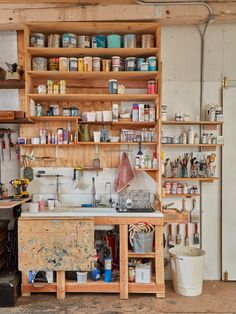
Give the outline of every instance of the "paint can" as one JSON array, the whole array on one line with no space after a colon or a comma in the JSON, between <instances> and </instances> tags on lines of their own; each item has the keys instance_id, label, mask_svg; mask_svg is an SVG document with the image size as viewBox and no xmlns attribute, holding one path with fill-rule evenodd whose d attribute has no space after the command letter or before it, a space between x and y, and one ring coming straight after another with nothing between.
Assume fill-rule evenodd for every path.
<instances>
[{"instance_id":1,"label":"paint can","mask_svg":"<svg viewBox=\"0 0 236 314\"><path fill-rule=\"evenodd\" d=\"M92 36L92 48L106 48L106 36L104 35L96 35Z\"/></svg>"},{"instance_id":2,"label":"paint can","mask_svg":"<svg viewBox=\"0 0 236 314\"><path fill-rule=\"evenodd\" d=\"M157 69L157 58L154 56L152 56L147 59L148 63L148 70L151 71L156 71Z\"/></svg>"},{"instance_id":3,"label":"paint can","mask_svg":"<svg viewBox=\"0 0 236 314\"><path fill-rule=\"evenodd\" d=\"M48 61L48 65L49 71L58 71L59 69L59 58L57 57L55 58L50 58Z\"/></svg>"},{"instance_id":4,"label":"paint can","mask_svg":"<svg viewBox=\"0 0 236 314\"><path fill-rule=\"evenodd\" d=\"M66 94L66 81L65 80L61 80L59 81L60 89L60 94Z\"/></svg>"},{"instance_id":5,"label":"paint can","mask_svg":"<svg viewBox=\"0 0 236 314\"><path fill-rule=\"evenodd\" d=\"M138 58L134 57L127 57L125 60L125 70L128 71L135 71L136 69L136 59Z\"/></svg>"},{"instance_id":6,"label":"paint can","mask_svg":"<svg viewBox=\"0 0 236 314\"><path fill-rule=\"evenodd\" d=\"M45 35L41 33L32 33L30 36L30 46L33 47L45 47L46 44Z\"/></svg>"},{"instance_id":7,"label":"paint can","mask_svg":"<svg viewBox=\"0 0 236 314\"><path fill-rule=\"evenodd\" d=\"M117 94L118 88L118 81L115 79L111 79L108 81L108 85L109 93L112 94Z\"/></svg>"},{"instance_id":8,"label":"paint can","mask_svg":"<svg viewBox=\"0 0 236 314\"><path fill-rule=\"evenodd\" d=\"M113 56L112 59L112 66L120 66L120 59L122 59L118 56Z\"/></svg>"},{"instance_id":9,"label":"paint can","mask_svg":"<svg viewBox=\"0 0 236 314\"><path fill-rule=\"evenodd\" d=\"M115 72L119 72L121 67L119 66L121 65L113 65L112 67L112 71Z\"/></svg>"},{"instance_id":10,"label":"paint can","mask_svg":"<svg viewBox=\"0 0 236 314\"><path fill-rule=\"evenodd\" d=\"M92 57L88 56L84 57L84 71L87 72L91 72L92 70Z\"/></svg>"},{"instance_id":11,"label":"paint can","mask_svg":"<svg viewBox=\"0 0 236 314\"><path fill-rule=\"evenodd\" d=\"M143 71L148 71L149 69L149 63L147 62L142 62L140 65L140 70Z\"/></svg>"},{"instance_id":12,"label":"paint can","mask_svg":"<svg viewBox=\"0 0 236 314\"><path fill-rule=\"evenodd\" d=\"M48 37L48 44L47 46L51 48L59 48L60 46L61 38L60 34L49 34Z\"/></svg>"},{"instance_id":13,"label":"paint can","mask_svg":"<svg viewBox=\"0 0 236 314\"><path fill-rule=\"evenodd\" d=\"M72 33L64 33L62 36L62 47L65 48L76 48L77 44L77 35Z\"/></svg>"},{"instance_id":14,"label":"paint can","mask_svg":"<svg viewBox=\"0 0 236 314\"><path fill-rule=\"evenodd\" d=\"M79 72L83 72L84 70L84 58L78 58L78 70Z\"/></svg>"},{"instance_id":15,"label":"paint can","mask_svg":"<svg viewBox=\"0 0 236 314\"><path fill-rule=\"evenodd\" d=\"M148 94L156 94L156 81L154 80L149 80L147 84L148 85L147 88Z\"/></svg>"},{"instance_id":16,"label":"paint can","mask_svg":"<svg viewBox=\"0 0 236 314\"><path fill-rule=\"evenodd\" d=\"M142 48L150 48L154 47L154 35L150 34L143 34L141 37L141 42Z\"/></svg>"},{"instance_id":17,"label":"paint can","mask_svg":"<svg viewBox=\"0 0 236 314\"><path fill-rule=\"evenodd\" d=\"M107 72L109 72L111 67L111 60L107 59L103 59L102 62L102 71Z\"/></svg>"},{"instance_id":18,"label":"paint can","mask_svg":"<svg viewBox=\"0 0 236 314\"><path fill-rule=\"evenodd\" d=\"M60 57L59 60L59 71L69 71L69 59L66 57Z\"/></svg>"},{"instance_id":19,"label":"paint can","mask_svg":"<svg viewBox=\"0 0 236 314\"><path fill-rule=\"evenodd\" d=\"M47 59L43 57L35 57L33 58L32 59L32 67L33 71L47 71Z\"/></svg>"},{"instance_id":20,"label":"paint can","mask_svg":"<svg viewBox=\"0 0 236 314\"><path fill-rule=\"evenodd\" d=\"M141 71L141 65L144 61L145 63L145 58L137 58L137 71Z\"/></svg>"},{"instance_id":21,"label":"paint can","mask_svg":"<svg viewBox=\"0 0 236 314\"><path fill-rule=\"evenodd\" d=\"M112 35L108 35L107 38L107 47L110 48L121 48L121 36L117 34L110 34Z\"/></svg>"},{"instance_id":22,"label":"paint can","mask_svg":"<svg viewBox=\"0 0 236 314\"><path fill-rule=\"evenodd\" d=\"M91 44L91 40L90 36L86 35L79 35L77 38L77 46L80 48L90 48Z\"/></svg>"},{"instance_id":23,"label":"paint can","mask_svg":"<svg viewBox=\"0 0 236 314\"><path fill-rule=\"evenodd\" d=\"M92 62L92 67L93 71L99 72L101 69L101 58L99 57L93 57Z\"/></svg>"},{"instance_id":24,"label":"paint can","mask_svg":"<svg viewBox=\"0 0 236 314\"><path fill-rule=\"evenodd\" d=\"M69 58L69 71L77 71L78 67L78 62L77 58L73 57Z\"/></svg>"},{"instance_id":25,"label":"paint can","mask_svg":"<svg viewBox=\"0 0 236 314\"><path fill-rule=\"evenodd\" d=\"M136 48L136 35L134 34L126 34L125 36L124 34L123 43L124 48Z\"/></svg>"}]
</instances>

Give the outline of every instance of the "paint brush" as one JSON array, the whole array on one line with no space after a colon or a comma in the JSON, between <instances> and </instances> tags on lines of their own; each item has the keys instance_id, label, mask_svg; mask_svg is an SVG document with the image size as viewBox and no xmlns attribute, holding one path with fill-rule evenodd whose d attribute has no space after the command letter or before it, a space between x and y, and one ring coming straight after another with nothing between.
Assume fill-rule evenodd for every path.
<instances>
[{"instance_id":1,"label":"paint brush","mask_svg":"<svg viewBox=\"0 0 236 314\"><path fill-rule=\"evenodd\" d=\"M194 244L200 244L200 236L198 230L198 223L195 223L195 227L194 238Z\"/></svg>"},{"instance_id":2,"label":"paint brush","mask_svg":"<svg viewBox=\"0 0 236 314\"><path fill-rule=\"evenodd\" d=\"M188 222L185 226L185 233L186 231L185 238L185 246L189 246L189 237L188 226Z\"/></svg>"},{"instance_id":3,"label":"paint brush","mask_svg":"<svg viewBox=\"0 0 236 314\"><path fill-rule=\"evenodd\" d=\"M170 248L174 246L174 239L172 231L172 224L169 224L168 229L169 227L168 242L168 247Z\"/></svg>"},{"instance_id":4,"label":"paint brush","mask_svg":"<svg viewBox=\"0 0 236 314\"><path fill-rule=\"evenodd\" d=\"M180 224L177 224L177 231L176 240L176 244L179 245L181 244L181 239L182 241L180 231Z\"/></svg>"}]
</instances>

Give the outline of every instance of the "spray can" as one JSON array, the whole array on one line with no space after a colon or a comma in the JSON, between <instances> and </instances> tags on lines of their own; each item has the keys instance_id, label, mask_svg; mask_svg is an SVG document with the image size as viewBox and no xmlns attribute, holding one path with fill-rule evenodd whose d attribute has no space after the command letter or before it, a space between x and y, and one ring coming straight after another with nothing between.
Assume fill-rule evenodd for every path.
<instances>
[{"instance_id":1,"label":"spray can","mask_svg":"<svg viewBox=\"0 0 236 314\"><path fill-rule=\"evenodd\" d=\"M112 260L109 256L108 258L105 258L104 261L104 265L105 269L104 274L104 281L107 282L111 282L112 280Z\"/></svg>"}]
</instances>

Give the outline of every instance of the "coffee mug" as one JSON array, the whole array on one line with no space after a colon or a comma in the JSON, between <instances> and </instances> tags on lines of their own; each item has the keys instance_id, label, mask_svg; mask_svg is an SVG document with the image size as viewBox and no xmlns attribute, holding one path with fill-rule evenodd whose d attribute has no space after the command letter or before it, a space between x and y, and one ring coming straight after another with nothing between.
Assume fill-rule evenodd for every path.
<instances>
[{"instance_id":1,"label":"coffee mug","mask_svg":"<svg viewBox=\"0 0 236 314\"><path fill-rule=\"evenodd\" d=\"M99 131L93 132L94 134L94 142L100 142L101 140L101 132Z\"/></svg>"}]
</instances>

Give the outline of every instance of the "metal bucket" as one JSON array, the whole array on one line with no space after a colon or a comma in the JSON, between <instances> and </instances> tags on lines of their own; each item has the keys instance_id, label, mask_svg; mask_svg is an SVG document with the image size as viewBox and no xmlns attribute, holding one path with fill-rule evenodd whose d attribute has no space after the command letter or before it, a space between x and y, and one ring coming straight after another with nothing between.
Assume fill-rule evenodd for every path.
<instances>
[{"instance_id":1,"label":"metal bucket","mask_svg":"<svg viewBox=\"0 0 236 314\"><path fill-rule=\"evenodd\" d=\"M143 232L135 233L133 238L134 250L135 253L148 253L152 252L153 242L154 235L154 231L152 231L147 233Z\"/></svg>"}]
</instances>

